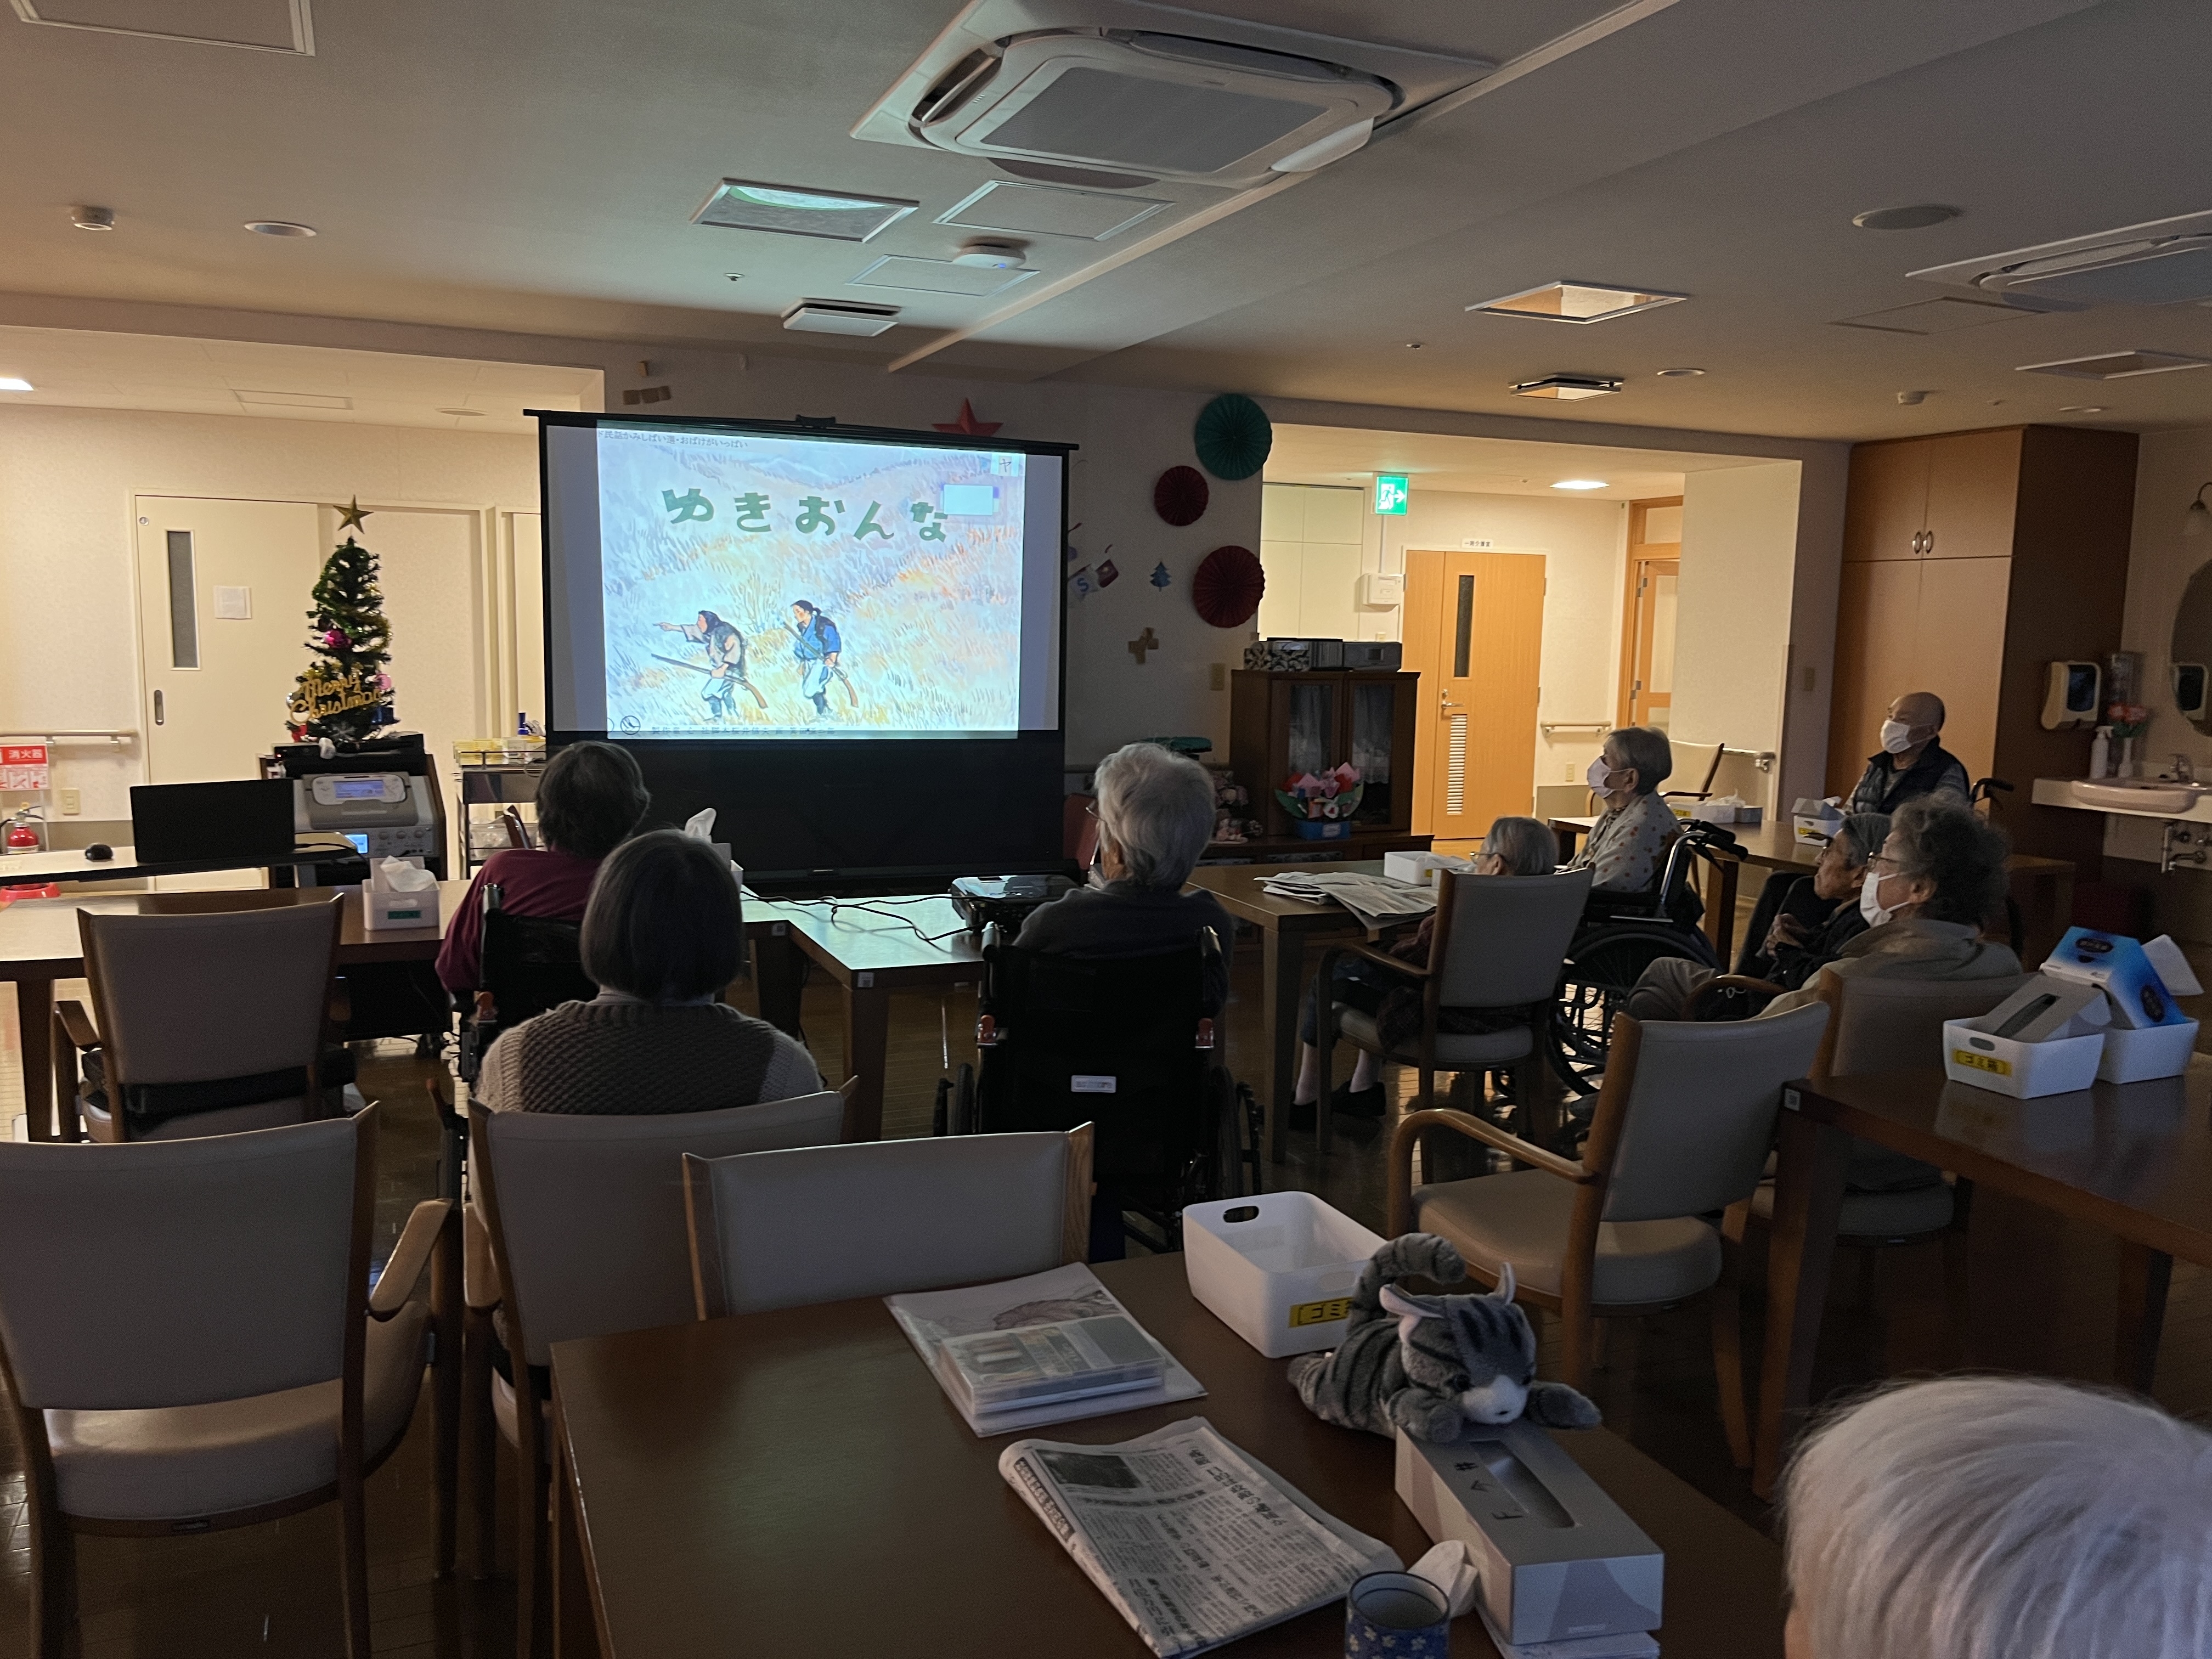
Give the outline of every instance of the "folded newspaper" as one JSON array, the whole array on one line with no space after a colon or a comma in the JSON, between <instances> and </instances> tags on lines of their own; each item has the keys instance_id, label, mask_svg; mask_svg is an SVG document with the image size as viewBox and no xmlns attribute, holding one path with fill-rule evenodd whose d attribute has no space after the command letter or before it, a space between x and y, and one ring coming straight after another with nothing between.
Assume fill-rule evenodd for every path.
<instances>
[{"instance_id":1,"label":"folded newspaper","mask_svg":"<svg viewBox=\"0 0 2212 1659\"><path fill-rule=\"evenodd\" d=\"M1388 1546L1336 1520L1195 1416L1121 1444L1087 1445L1024 1439L1008 1446L1000 1457L1000 1471L1157 1656L1200 1653L1316 1608L1340 1601L1356 1579L1370 1571L1401 1570L1403 1563Z\"/></svg>"},{"instance_id":2,"label":"folded newspaper","mask_svg":"<svg viewBox=\"0 0 2212 1659\"><path fill-rule=\"evenodd\" d=\"M1351 872L1308 872L1287 870L1261 878L1261 890L1273 896L1316 904L1334 901L1345 907L1370 933L1383 927L1426 915L1434 909L1437 900L1436 889L1381 874Z\"/></svg>"},{"instance_id":3,"label":"folded newspaper","mask_svg":"<svg viewBox=\"0 0 2212 1659\"><path fill-rule=\"evenodd\" d=\"M891 1313L972 1430L987 1437L1199 1397L1206 1392L1194 1376L1146 1334L1087 1267L1079 1262L1017 1279L942 1291L903 1294L884 1298Z\"/></svg>"}]
</instances>

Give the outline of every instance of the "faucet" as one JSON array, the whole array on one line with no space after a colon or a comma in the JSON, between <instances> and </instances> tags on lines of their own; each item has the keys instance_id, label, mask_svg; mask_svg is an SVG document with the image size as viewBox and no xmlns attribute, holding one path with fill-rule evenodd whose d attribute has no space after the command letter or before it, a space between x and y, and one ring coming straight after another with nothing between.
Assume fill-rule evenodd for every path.
<instances>
[{"instance_id":1,"label":"faucet","mask_svg":"<svg viewBox=\"0 0 2212 1659\"><path fill-rule=\"evenodd\" d=\"M2176 752L2173 756L2172 779L2176 781L2193 784L2196 781L2192 763L2185 755Z\"/></svg>"},{"instance_id":2,"label":"faucet","mask_svg":"<svg viewBox=\"0 0 2212 1659\"><path fill-rule=\"evenodd\" d=\"M2169 820L2163 826L2160 868L2161 875L2170 875L2179 865L2186 864L2203 868L2212 863L2212 852L2207 851L2207 842L2212 841L2212 831L2200 830L2186 823ZM2190 847L2190 852L2176 850L2182 847Z\"/></svg>"}]
</instances>

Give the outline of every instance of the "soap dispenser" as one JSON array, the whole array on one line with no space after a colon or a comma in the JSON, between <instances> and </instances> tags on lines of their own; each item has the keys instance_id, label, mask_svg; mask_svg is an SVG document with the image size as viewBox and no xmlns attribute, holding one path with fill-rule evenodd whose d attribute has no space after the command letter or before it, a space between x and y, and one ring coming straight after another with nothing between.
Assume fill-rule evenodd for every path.
<instances>
[{"instance_id":1,"label":"soap dispenser","mask_svg":"<svg viewBox=\"0 0 2212 1659\"><path fill-rule=\"evenodd\" d=\"M2101 780L2110 776L2110 726L2097 726L2090 750L2088 777L2092 780Z\"/></svg>"}]
</instances>

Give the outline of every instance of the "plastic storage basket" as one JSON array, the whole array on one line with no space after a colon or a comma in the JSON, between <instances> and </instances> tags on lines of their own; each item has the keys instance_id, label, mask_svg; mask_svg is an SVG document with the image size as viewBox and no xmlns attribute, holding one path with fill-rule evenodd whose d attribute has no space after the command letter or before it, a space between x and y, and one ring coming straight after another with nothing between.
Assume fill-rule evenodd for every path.
<instances>
[{"instance_id":1,"label":"plastic storage basket","mask_svg":"<svg viewBox=\"0 0 2212 1659\"><path fill-rule=\"evenodd\" d=\"M1186 1271L1193 1295L1261 1353L1272 1359L1334 1347L1344 1336L1351 1295L1367 1261L1385 1241L1310 1193L1292 1191L1189 1206L1183 1211Z\"/></svg>"}]
</instances>

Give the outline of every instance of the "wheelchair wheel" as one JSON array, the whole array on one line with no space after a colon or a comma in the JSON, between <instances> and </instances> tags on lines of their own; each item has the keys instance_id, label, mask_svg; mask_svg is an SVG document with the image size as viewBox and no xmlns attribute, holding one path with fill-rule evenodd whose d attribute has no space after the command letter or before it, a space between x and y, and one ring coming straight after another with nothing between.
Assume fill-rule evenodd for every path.
<instances>
[{"instance_id":1,"label":"wheelchair wheel","mask_svg":"<svg viewBox=\"0 0 2212 1659\"><path fill-rule=\"evenodd\" d=\"M1655 961L1678 957L1717 969L1717 958L1702 933L1655 921L1624 921L1595 927L1571 945L1553 1014L1550 1053L1553 1067L1567 1088L1581 1096L1594 1092L1604 1073L1612 1022L1642 973Z\"/></svg>"},{"instance_id":2,"label":"wheelchair wheel","mask_svg":"<svg viewBox=\"0 0 2212 1659\"><path fill-rule=\"evenodd\" d=\"M964 1062L957 1070L948 1104L947 1124L949 1133L957 1135L978 1133L977 1079L975 1066Z\"/></svg>"}]
</instances>

